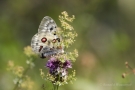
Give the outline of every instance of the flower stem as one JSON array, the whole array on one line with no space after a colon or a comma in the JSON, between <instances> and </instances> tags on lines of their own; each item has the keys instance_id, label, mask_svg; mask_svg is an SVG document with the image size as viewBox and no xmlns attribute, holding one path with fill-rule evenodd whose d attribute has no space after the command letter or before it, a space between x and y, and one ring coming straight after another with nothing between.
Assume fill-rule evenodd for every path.
<instances>
[{"instance_id":1,"label":"flower stem","mask_svg":"<svg viewBox=\"0 0 135 90\"><path fill-rule=\"evenodd\" d=\"M58 90L59 85L57 85L57 89L55 90Z\"/></svg>"},{"instance_id":2,"label":"flower stem","mask_svg":"<svg viewBox=\"0 0 135 90\"><path fill-rule=\"evenodd\" d=\"M59 85L55 85L53 84L54 89L52 90L58 90Z\"/></svg>"}]
</instances>

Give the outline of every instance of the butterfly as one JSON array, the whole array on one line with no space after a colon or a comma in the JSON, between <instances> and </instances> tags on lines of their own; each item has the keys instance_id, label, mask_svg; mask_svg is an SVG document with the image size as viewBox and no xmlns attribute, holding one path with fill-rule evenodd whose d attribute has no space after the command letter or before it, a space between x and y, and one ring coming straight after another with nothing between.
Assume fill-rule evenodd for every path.
<instances>
[{"instance_id":1,"label":"butterfly","mask_svg":"<svg viewBox=\"0 0 135 90\"><path fill-rule=\"evenodd\" d=\"M38 33L37 33L32 37L31 44L32 49L35 53L39 54L41 58L49 57L50 56L57 55L63 53L64 53L64 48L60 43L62 39L60 35L57 35L57 33L58 29L56 24L54 20L50 17L49 16L45 16L42 20L40 24L38 29Z\"/></svg>"}]
</instances>

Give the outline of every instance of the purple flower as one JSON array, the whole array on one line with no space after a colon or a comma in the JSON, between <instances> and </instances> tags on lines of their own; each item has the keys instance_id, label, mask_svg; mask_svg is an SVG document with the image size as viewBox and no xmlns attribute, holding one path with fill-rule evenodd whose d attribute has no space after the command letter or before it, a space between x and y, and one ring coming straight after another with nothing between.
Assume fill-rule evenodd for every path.
<instances>
[{"instance_id":1,"label":"purple flower","mask_svg":"<svg viewBox=\"0 0 135 90\"><path fill-rule=\"evenodd\" d=\"M63 63L63 67L66 68L72 68L72 65L70 61L68 60L67 60Z\"/></svg>"},{"instance_id":2,"label":"purple flower","mask_svg":"<svg viewBox=\"0 0 135 90\"><path fill-rule=\"evenodd\" d=\"M66 62L61 62L61 61L54 57L51 57L48 61L46 65L47 68L48 66L50 74L55 75L56 76L57 75L61 75L59 76L63 77L67 75L67 70L68 68L72 68L72 65L70 61L68 60L64 61Z\"/></svg>"}]
</instances>

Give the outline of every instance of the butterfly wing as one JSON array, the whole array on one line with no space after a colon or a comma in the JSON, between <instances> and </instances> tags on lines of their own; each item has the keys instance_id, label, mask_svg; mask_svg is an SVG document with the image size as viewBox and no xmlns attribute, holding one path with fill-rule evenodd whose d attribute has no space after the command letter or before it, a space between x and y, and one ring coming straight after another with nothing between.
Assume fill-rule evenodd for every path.
<instances>
[{"instance_id":1,"label":"butterfly wing","mask_svg":"<svg viewBox=\"0 0 135 90\"><path fill-rule=\"evenodd\" d=\"M31 44L32 50L36 53L38 53L39 46L38 33L36 34L32 37Z\"/></svg>"},{"instance_id":2,"label":"butterfly wing","mask_svg":"<svg viewBox=\"0 0 135 90\"><path fill-rule=\"evenodd\" d=\"M42 20L39 26L38 32L44 33L49 32L53 33L56 32L57 26L55 22L51 17L47 16L45 16Z\"/></svg>"}]
</instances>

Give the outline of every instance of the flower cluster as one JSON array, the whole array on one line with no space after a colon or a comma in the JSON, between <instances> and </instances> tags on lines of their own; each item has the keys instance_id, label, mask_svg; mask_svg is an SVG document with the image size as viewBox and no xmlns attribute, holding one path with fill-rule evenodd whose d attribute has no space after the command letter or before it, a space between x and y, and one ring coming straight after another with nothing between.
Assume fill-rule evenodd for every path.
<instances>
[{"instance_id":1,"label":"flower cluster","mask_svg":"<svg viewBox=\"0 0 135 90\"><path fill-rule=\"evenodd\" d=\"M25 76L25 80L22 82L20 86L26 90L33 90L34 87L32 86L35 86L34 80L33 82L29 76Z\"/></svg>"},{"instance_id":2,"label":"flower cluster","mask_svg":"<svg viewBox=\"0 0 135 90\"><path fill-rule=\"evenodd\" d=\"M12 71L14 75L16 75L18 77L22 77L24 70L25 69L21 66L15 66L13 61L9 60L11 61L8 61L8 66L7 70Z\"/></svg>"},{"instance_id":3,"label":"flower cluster","mask_svg":"<svg viewBox=\"0 0 135 90\"><path fill-rule=\"evenodd\" d=\"M31 47L29 46L25 47L24 48L24 54L29 57L35 56L37 55L33 52Z\"/></svg>"},{"instance_id":4,"label":"flower cluster","mask_svg":"<svg viewBox=\"0 0 135 90\"><path fill-rule=\"evenodd\" d=\"M49 59L46 65L47 68L48 66L49 70L49 74L51 74L55 79L55 80L51 82L53 83L62 82L67 80L67 78L68 68L72 68L72 65L70 61L68 60L64 61L66 62L61 62L61 61L54 57L53 57Z\"/></svg>"},{"instance_id":5,"label":"flower cluster","mask_svg":"<svg viewBox=\"0 0 135 90\"><path fill-rule=\"evenodd\" d=\"M71 22L75 19L75 16L73 14L72 17L69 17L67 12L65 11L64 11L60 14L63 14L59 16L59 19L61 23L61 26L65 29L74 30L74 29L71 25L66 22L66 21Z\"/></svg>"},{"instance_id":6,"label":"flower cluster","mask_svg":"<svg viewBox=\"0 0 135 90\"><path fill-rule=\"evenodd\" d=\"M61 26L63 27L59 28L58 34L60 34L61 35L63 39L61 43L64 44L65 48L67 48L72 44L74 43L75 39L76 36L77 38L77 34L74 29L72 25L68 24L71 23L72 23L75 18L75 17L73 14L72 17L69 17L68 13L65 11L64 10L61 14L60 16L59 14L59 19L61 23Z\"/></svg>"}]
</instances>

